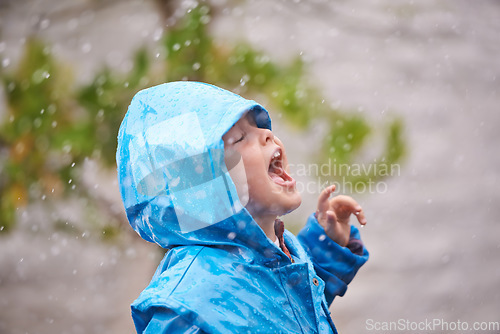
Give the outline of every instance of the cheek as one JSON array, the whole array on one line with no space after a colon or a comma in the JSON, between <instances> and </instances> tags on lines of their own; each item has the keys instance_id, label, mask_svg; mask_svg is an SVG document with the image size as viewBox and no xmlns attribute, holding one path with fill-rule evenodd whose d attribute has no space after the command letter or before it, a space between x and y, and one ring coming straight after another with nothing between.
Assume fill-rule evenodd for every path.
<instances>
[{"instance_id":1,"label":"cheek","mask_svg":"<svg viewBox=\"0 0 500 334\"><path fill-rule=\"evenodd\" d=\"M248 203L249 199L249 187L245 167L241 159L233 168L229 170L230 177L235 185L240 202L244 207Z\"/></svg>"},{"instance_id":2,"label":"cheek","mask_svg":"<svg viewBox=\"0 0 500 334\"><path fill-rule=\"evenodd\" d=\"M251 193L254 193L260 190L265 190L269 182L269 178L266 170L263 163L256 159L252 159L244 161L247 180Z\"/></svg>"}]
</instances>

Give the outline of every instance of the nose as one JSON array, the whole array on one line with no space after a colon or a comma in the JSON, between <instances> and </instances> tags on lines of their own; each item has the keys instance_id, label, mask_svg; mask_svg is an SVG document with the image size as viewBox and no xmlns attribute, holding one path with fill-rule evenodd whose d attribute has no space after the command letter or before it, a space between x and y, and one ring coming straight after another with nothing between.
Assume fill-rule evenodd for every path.
<instances>
[{"instance_id":1,"label":"nose","mask_svg":"<svg viewBox=\"0 0 500 334\"><path fill-rule=\"evenodd\" d=\"M274 142L274 135L272 131L268 129L262 129L261 136L260 135L261 143L262 145L266 145L266 144Z\"/></svg>"}]
</instances>

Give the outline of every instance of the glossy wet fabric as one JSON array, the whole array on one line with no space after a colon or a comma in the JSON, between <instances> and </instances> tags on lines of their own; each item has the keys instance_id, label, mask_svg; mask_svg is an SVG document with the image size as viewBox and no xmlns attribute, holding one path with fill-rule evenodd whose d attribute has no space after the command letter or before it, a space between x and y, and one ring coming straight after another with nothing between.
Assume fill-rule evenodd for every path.
<instances>
[{"instance_id":1,"label":"glossy wet fabric","mask_svg":"<svg viewBox=\"0 0 500 334\"><path fill-rule=\"evenodd\" d=\"M227 170L236 166L225 166L222 136L247 112L253 111L258 127L272 128L267 111L257 103L211 85L192 82L174 82L143 90L134 97L119 131L117 158L120 190L130 224L144 239L169 249L149 285L132 305L132 315L138 333L333 333L335 329L329 316L328 305L336 295L342 295L358 269L369 258L365 248L357 255L329 240L312 214L298 238L285 230L284 239L295 263L264 234L240 201ZM352 227L351 238L359 240L359 232Z\"/></svg>"}]
</instances>

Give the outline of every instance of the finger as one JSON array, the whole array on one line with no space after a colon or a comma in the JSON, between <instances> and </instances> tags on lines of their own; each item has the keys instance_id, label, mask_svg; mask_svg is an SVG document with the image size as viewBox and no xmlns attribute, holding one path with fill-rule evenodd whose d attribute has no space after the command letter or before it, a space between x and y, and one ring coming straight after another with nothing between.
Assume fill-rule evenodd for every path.
<instances>
[{"instance_id":1,"label":"finger","mask_svg":"<svg viewBox=\"0 0 500 334\"><path fill-rule=\"evenodd\" d=\"M344 212L344 214L340 214L341 217L345 217L342 219L348 219L349 214L354 214L361 225L366 225L367 221L364 212L362 208L352 197L343 195L339 195L331 200L331 205L337 210L341 210L338 212Z\"/></svg>"},{"instance_id":2,"label":"finger","mask_svg":"<svg viewBox=\"0 0 500 334\"><path fill-rule=\"evenodd\" d=\"M331 185L331 186L326 187L320 194L318 198L318 212L319 210L321 214L329 209L329 204L328 200L331 194L332 194L336 187L335 185Z\"/></svg>"},{"instance_id":3,"label":"finger","mask_svg":"<svg viewBox=\"0 0 500 334\"><path fill-rule=\"evenodd\" d=\"M359 210L361 211L357 211L354 213L356 216L358 221L362 226L366 225L367 221L363 210Z\"/></svg>"},{"instance_id":4,"label":"finger","mask_svg":"<svg viewBox=\"0 0 500 334\"><path fill-rule=\"evenodd\" d=\"M362 208L352 197L344 195L340 195L335 197L330 200L330 203L333 207L348 211L348 212L353 213L357 212L362 210Z\"/></svg>"},{"instance_id":5,"label":"finger","mask_svg":"<svg viewBox=\"0 0 500 334\"><path fill-rule=\"evenodd\" d=\"M321 212L321 217L318 216L318 223L327 231L330 227L335 225L338 221L337 217L334 211L328 210L327 211Z\"/></svg>"}]
</instances>

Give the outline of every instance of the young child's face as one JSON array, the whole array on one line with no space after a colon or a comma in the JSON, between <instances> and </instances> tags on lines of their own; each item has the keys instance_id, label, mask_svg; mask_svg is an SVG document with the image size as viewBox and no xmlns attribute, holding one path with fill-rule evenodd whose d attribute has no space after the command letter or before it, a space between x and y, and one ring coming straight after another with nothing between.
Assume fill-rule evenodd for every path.
<instances>
[{"instance_id":1,"label":"young child's face","mask_svg":"<svg viewBox=\"0 0 500 334\"><path fill-rule=\"evenodd\" d=\"M227 164L232 179L235 184L241 202L246 203L246 208L254 217L275 216L282 215L295 209L301 204L301 198L295 186L296 182L288 173L288 165L284 147L280 140L268 129L257 128L253 117L253 113L249 112L243 117L223 136L226 166ZM236 168L230 169L230 166L235 166L241 156L245 170Z\"/></svg>"}]
</instances>

